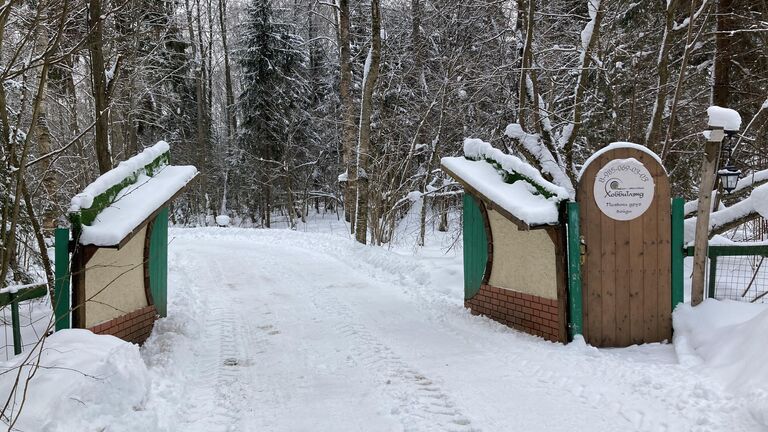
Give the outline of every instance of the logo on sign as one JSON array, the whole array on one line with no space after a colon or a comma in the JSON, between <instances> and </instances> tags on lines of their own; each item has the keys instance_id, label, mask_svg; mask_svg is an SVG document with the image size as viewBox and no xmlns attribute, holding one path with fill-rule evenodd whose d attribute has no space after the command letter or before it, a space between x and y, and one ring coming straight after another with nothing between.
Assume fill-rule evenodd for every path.
<instances>
[{"instance_id":1,"label":"logo on sign","mask_svg":"<svg viewBox=\"0 0 768 432\"><path fill-rule=\"evenodd\" d=\"M644 165L635 159L617 159L611 161L601 168L597 174L594 186L594 195L596 203L602 212L613 219L624 221L632 220L642 215L650 206L653 200L655 186L651 175Z\"/></svg>"}]
</instances>

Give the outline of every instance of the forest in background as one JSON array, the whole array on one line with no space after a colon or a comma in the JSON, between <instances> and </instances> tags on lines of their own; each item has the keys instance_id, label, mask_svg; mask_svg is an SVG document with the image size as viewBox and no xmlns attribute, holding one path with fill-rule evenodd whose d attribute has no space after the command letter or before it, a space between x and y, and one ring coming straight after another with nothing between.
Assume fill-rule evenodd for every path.
<instances>
[{"instance_id":1,"label":"forest in background","mask_svg":"<svg viewBox=\"0 0 768 432\"><path fill-rule=\"evenodd\" d=\"M399 1L299 0L6 0L0 7L0 281L34 282L41 268L53 281L46 251L54 227L65 223L70 198L115 164L162 139L171 143L173 164L194 164L202 173L172 211L177 225L204 225L221 213L250 226L270 227L278 217L295 227L312 211L336 211L347 220L358 241L381 245L390 242L397 223L416 201L422 200L420 244L429 224L446 231L449 210L460 205L460 188L439 170L440 157L461 154L463 138L476 136L527 160L558 184L572 189L579 166L591 153L615 140L644 144L660 155L672 178L673 194L693 200L697 193L707 107L713 104L737 109L745 120L740 134L734 138L734 159L745 174L768 168L768 3L764 0L697 0L605 1L595 0L517 1L417 0ZM723 200L732 202L749 193L748 188Z\"/></svg>"}]
</instances>

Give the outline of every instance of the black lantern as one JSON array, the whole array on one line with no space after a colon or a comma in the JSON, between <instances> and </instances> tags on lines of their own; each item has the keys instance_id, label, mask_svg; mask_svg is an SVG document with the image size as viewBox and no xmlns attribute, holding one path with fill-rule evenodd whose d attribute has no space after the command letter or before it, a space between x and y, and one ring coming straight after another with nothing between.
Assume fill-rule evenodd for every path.
<instances>
[{"instance_id":1,"label":"black lantern","mask_svg":"<svg viewBox=\"0 0 768 432\"><path fill-rule=\"evenodd\" d=\"M733 166L727 166L717 172L719 176L721 184L723 188L727 193L731 193L736 187L738 183L739 178L742 171Z\"/></svg>"}]
</instances>

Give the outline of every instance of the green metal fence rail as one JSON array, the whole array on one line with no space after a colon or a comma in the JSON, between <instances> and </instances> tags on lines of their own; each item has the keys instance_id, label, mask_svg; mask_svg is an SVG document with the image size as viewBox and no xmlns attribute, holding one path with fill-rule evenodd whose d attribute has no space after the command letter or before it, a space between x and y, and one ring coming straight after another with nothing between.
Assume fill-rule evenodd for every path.
<instances>
[{"instance_id":1,"label":"green metal fence rail","mask_svg":"<svg viewBox=\"0 0 768 432\"><path fill-rule=\"evenodd\" d=\"M713 245L708 247L707 255L709 259L709 264L708 287L707 293L709 298L718 298L717 293L717 276L724 270L722 268L726 257L761 257L761 262L751 277L745 277L750 280L747 289L753 284L762 264L762 258L768 257L768 245ZM694 246L685 248L685 255L691 257L694 253ZM766 293L751 301L764 297ZM744 297L746 291L740 296ZM765 268L768 270L768 263ZM730 298L737 300L739 298ZM766 285L765 289L768 289Z\"/></svg>"},{"instance_id":2,"label":"green metal fence rail","mask_svg":"<svg viewBox=\"0 0 768 432\"><path fill-rule=\"evenodd\" d=\"M12 326L14 353L16 355L20 354L22 350L21 327L19 313L19 303L25 301L37 298L45 297L48 293L46 284L33 284L16 287L8 287L3 290L4 292L0 293L0 308L5 307L10 305Z\"/></svg>"}]
</instances>

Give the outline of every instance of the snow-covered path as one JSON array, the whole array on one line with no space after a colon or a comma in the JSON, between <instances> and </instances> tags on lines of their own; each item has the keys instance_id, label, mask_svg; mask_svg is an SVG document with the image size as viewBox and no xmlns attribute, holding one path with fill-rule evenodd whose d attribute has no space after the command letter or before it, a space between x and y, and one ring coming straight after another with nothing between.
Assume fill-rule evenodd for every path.
<instances>
[{"instance_id":1,"label":"snow-covered path","mask_svg":"<svg viewBox=\"0 0 768 432\"><path fill-rule=\"evenodd\" d=\"M461 260L455 257L413 257L364 246L337 237L280 230L198 229L171 231L170 317L158 323L157 329L142 351L153 376L152 392L146 407L164 431L474 431L762 431L754 416L750 400L726 393L710 377L678 365L671 345L660 345L600 351L585 346L552 344L509 329L484 318L471 316L461 305Z\"/></svg>"}]
</instances>

